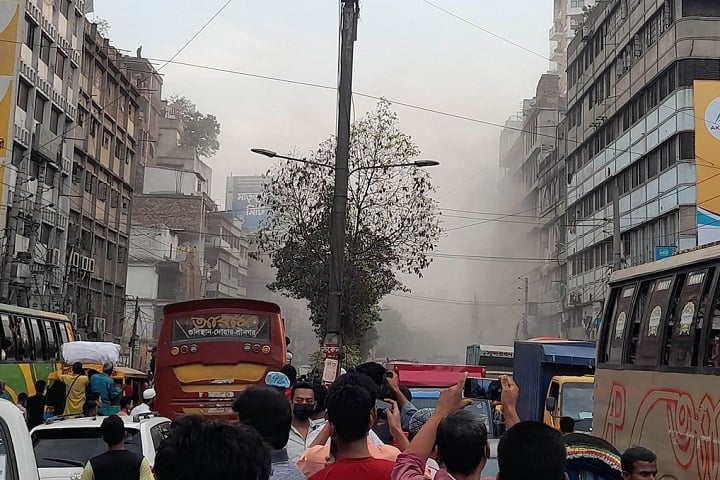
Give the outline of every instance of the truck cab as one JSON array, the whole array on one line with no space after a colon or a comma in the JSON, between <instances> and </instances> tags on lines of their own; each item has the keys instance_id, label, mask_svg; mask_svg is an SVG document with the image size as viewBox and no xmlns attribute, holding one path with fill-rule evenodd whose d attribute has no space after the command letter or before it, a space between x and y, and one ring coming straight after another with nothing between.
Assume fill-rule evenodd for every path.
<instances>
[{"instance_id":1,"label":"truck cab","mask_svg":"<svg viewBox=\"0 0 720 480\"><path fill-rule=\"evenodd\" d=\"M560 420L563 416L575 419L575 430L581 432L587 432L591 431L592 417L594 376L590 375L582 376L553 376L550 382L545 401L544 423L560 430Z\"/></svg>"},{"instance_id":2,"label":"truck cab","mask_svg":"<svg viewBox=\"0 0 720 480\"><path fill-rule=\"evenodd\" d=\"M39 476L36 461L30 436L22 414L16 405L4 399L0 399L0 478L7 480L38 480Z\"/></svg>"}]
</instances>

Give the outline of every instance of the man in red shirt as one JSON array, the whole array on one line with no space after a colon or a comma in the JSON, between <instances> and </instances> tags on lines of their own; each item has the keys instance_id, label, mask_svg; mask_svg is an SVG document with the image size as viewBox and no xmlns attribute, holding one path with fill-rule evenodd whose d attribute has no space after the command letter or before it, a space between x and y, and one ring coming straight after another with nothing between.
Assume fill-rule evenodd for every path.
<instances>
[{"instance_id":1,"label":"man in red shirt","mask_svg":"<svg viewBox=\"0 0 720 480\"><path fill-rule=\"evenodd\" d=\"M373 458L368 450L367 435L377 419L374 401L368 391L360 386L355 376L361 374L345 374L336 380L330 388L326 402L329 432L331 437L331 452L336 461L310 477L310 480L389 480L394 463L387 460Z\"/></svg>"}]
</instances>

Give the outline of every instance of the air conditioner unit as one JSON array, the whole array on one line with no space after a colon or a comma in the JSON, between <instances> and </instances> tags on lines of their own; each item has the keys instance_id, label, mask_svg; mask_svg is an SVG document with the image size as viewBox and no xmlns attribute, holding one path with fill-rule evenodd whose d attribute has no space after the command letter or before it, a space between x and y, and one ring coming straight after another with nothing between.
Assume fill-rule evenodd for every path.
<instances>
[{"instance_id":1,"label":"air conditioner unit","mask_svg":"<svg viewBox=\"0 0 720 480\"><path fill-rule=\"evenodd\" d=\"M89 271L90 262L91 258L83 256L80 259L80 269L84 271Z\"/></svg>"},{"instance_id":2,"label":"air conditioner unit","mask_svg":"<svg viewBox=\"0 0 720 480\"><path fill-rule=\"evenodd\" d=\"M589 40L591 35L592 35L593 31L592 32L592 27L588 26L583 26L582 29L582 39L585 40Z\"/></svg>"},{"instance_id":3,"label":"air conditioner unit","mask_svg":"<svg viewBox=\"0 0 720 480\"><path fill-rule=\"evenodd\" d=\"M70 267L79 268L81 265L81 257L79 253L77 252L73 252L70 256L70 262L69 260Z\"/></svg>"},{"instance_id":4,"label":"air conditioner unit","mask_svg":"<svg viewBox=\"0 0 720 480\"><path fill-rule=\"evenodd\" d=\"M51 266L60 266L60 250L55 248L47 249L46 256L46 265Z\"/></svg>"},{"instance_id":5,"label":"air conditioner unit","mask_svg":"<svg viewBox=\"0 0 720 480\"><path fill-rule=\"evenodd\" d=\"M93 258L89 259L88 272L93 273L94 273L95 267L95 259L91 259Z\"/></svg>"},{"instance_id":6,"label":"air conditioner unit","mask_svg":"<svg viewBox=\"0 0 720 480\"><path fill-rule=\"evenodd\" d=\"M105 332L106 323L106 319L101 317L93 317L91 321L90 330L91 330L99 334L104 334Z\"/></svg>"},{"instance_id":7,"label":"air conditioner unit","mask_svg":"<svg viewBox=\"0 0 720 480\"><path fill-rule=\"evenodd\" d=\"M77 319L77 313L73 312L69 314L70 319L74 328L78 327L77 326L78 317Z\"/></svg>"},{"instance_id":8,"label":"air conditioner unit","mask_svg":"<svg viewBox=\"0 0 720 480\"><path fill-rule=\"evenodd\" d=\"M210 283L219 283L221 279L221 272L218 270L211 270L208 275L208 279Z\"/></svg>"}]
</instances>

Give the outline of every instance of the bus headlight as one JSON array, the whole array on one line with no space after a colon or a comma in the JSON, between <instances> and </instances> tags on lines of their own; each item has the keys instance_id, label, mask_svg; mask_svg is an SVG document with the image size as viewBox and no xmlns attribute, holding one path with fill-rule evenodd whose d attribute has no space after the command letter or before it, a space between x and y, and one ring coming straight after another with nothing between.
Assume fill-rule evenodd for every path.
<instances>
[{"instance_id":1,"label":"bus headlight","mask_svg":"<svg viewBox=\"0 0 720 480\"><path fill-rule=\"evenodd\" d=\"M266 345L262 347L262 353L265 354L269 354L271 349L271 347L267 345Z\"/></svg>"},{"instance_id":2,"label":"bus headlight","mask_svg":"<svg viewBox=\"0 0 720 480\"><path fill-rule=\"evenodd\" d=\"M175 346L176 347L172 347L170 351L171 355L176 356L180 353L180 349L179 348Z\"/></svg>"}]
</instances>

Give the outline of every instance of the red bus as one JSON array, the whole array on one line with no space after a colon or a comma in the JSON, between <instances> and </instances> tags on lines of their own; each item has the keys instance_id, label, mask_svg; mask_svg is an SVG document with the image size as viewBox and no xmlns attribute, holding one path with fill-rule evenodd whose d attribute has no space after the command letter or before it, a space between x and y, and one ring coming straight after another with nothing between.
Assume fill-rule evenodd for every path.
<instances>
[{"instance_id":1,"label":"red bus","mask_svg":"<svg viewBox=\"0 0 720 480\"><path fill-rule=\"evenodd\" d=\"M157 348L155 369L156 409L162 415L172 419L187 414L200 414L219 419L235 419L232 404L238 394L252 384L262 383L267 372L277 370L286 363L287 344L280 308L276 304L253 300L221 298L187 301L166 305Z\"/></svg>"},{"instance_id":2,"label":"red bus","mask_svg":"<svg viewBox=\"0 0 720 480\"><path fill-rule=\"evenodd\" d=\"M486 377L486 369L484 366L468 365L423 364L410 362L401 362L391 362L386 365L387 370L395 372L398 376L401 384L409 388L428 387L446 388L457 383L461 374L468 372L468 378L481 379Z\"/></svg>"}]
</instances>

